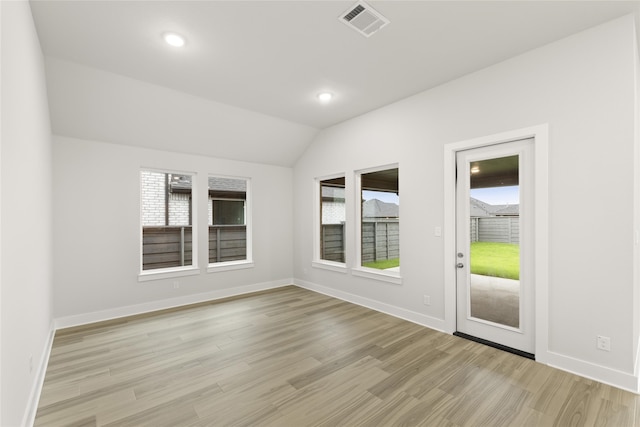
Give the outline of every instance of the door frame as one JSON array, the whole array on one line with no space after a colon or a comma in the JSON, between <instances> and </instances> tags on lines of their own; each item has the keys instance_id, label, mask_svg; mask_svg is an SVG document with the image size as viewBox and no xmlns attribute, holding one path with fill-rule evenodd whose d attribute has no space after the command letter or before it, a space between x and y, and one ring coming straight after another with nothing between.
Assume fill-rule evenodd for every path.
<instances>
[{"instance_id":1,"label":"door frame","mask_svg":"<svg viewBox=\"0 0 640 427\"><path fill-rule=\"evenodd\" d=\"M549 251L548 214L548 124L519 129L462 141L444 144L444 215L443 220L444 242L445 324L447 333L456 332L457 295L456 295L456 155L460 151L530 138L534 138L534 195L533 220L535 246L534 251L535 307L535 350L536 360L542 363L548 363L548 279Z\"/></svg>"}]
</instances>

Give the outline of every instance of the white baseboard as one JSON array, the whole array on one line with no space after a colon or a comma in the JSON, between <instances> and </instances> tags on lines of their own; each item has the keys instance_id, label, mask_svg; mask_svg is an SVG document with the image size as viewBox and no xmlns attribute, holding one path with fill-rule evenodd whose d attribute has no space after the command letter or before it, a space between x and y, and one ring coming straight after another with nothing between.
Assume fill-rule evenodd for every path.
<instances>
[{"instance_id":1,"label":"white baseboard","mask_svg":"<svg viewBox=\"0 0 640 427\"><path fill-rule=\"evenodd\" d=\"M295 279L295 285L306 289L327 295L381 312L405 320L442 332L447 333L445 320L436 318L412 311L371 299L320 285L311 282Z\"/></svg>"},{"instance_id":2,"label":"white baseboard","mask_svg":"<svg viewBox=\"0 0 640 427\"><path fill-rule=\"evenodd\" d=\"M40 398L43 386L55 334L55 325L52 320L48 336L42 356L38 364L36 373L29 397L27 407L22 422L22 426L33 426L35 419Z\"/></svg>"},{"instance_id":3,"label":"white baseboard","mask_svg":"<svg viewBox=\"0 0 640 427\"><path fill-rule=\"evenodd\" d=\"M638 345L636 351L635 359L634 372L634 376L637 380L636 384L636 388L638 391L636 393L640 394L640 342L639 340Z\"/></svg>"},{"instance_id":4,"label":"white baseboard","mask_svg":"<svg viewBox=\"0 0 640 427\"><path fill-rule=\"evenodd\" d=\"M548 365L562 370L615 387L629 391L636 394L640 392L638 389L638 377L633 373L629 373L598 365L568 356L552 352L547 352L547 359Z\"/></svg>"},{"instance_id":5,"label":"white baseboard","mask_svg":"<svg viewBox=\"0 0 640 427\"><path fill-rule=\"evenodd\" d=\"M58 318L52 326L45 353L39 365L30 400L31 403L25 416L23 425L28 426L33 424L51 350L55 330L140 314L197 303L209 301L292 285L330 296L365 307L448 334L445 320L432 317L375 300L299 279L284 279L279 281L268 282L190 295L94 312ZM553 352L546 352L544 356L545 364L571 373L638 394L640 393L639 383L640 357L635 361L639 364L634 373L623 372Z\"/></svg>"},{"instance_id":6,"label":"white baseboard","mask_svg":"<svg viewBox=\"0 0 640 427\"><path fill-rule=\"evenodd\" d=\"M293 279L282 279L284 280L274 281L223 289L209 292L188 295L167 299L127 306L93 312L61 317L55 320L55 329L61 329L130 316L197 303L210 301L286 286L293 284Z\"/></svg>"},{"instance_id":7,"label":"white baseboard","mask_svg":"<svg viewBox=\"0 0 640 427\"><path fill-rule=\"evenodd\" d=\"M544 360L546 365L583 377L635 393L640 394L638 376L633 373L628 373L605 367L556 353L547 352L539 358ZM446 327L446 322L442 319L438 319L378 301L302 280L295 279L295 285L307 289L359 305L449 334Z\"/></svg>"}]
</instances>

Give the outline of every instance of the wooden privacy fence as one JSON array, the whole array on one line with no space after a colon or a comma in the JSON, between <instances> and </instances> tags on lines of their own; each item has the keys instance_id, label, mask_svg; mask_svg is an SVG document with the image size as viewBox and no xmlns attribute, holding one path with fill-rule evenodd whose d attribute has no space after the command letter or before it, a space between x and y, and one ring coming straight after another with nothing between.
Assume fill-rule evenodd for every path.
<instances>
[{"instance_id":1,"label":"wooden privacy fence","mask_svg":"<svg viewBox=\"0 0 640 427\"><path fill-rule=\"evenodd\" d=\"M369 262L390 259L399 258L399 219L365 220L362 224L362 262ZM519 217L472 217L470 226L471 234L471 241L495 242L519 244ZM344 224L322 224L321 229L321 259L339 262L345 262L344 253Z\"/></svg>"},{"instance_id":2,"label":"wooden privacy fence","mask_svg":"<svg viewBox=\"0 0 640 427\"><path fill-rule=\"evenodd\" d=\"M192 265L192 226L159 226L157 227L143 227L143 270ZM242 225L225 226L221 225L218 226L209 226L209 262L211 263L246 259L246 226Z\"/></svg>"},{"instance_id":3,"label":"wooden privacy fence","mask_svg":"<svg viewBox=\"0 0 640 427\"><path fill-rule=\"evenodd\" d=\"M192 264L192 226L159 226L157 227L143 227L143 270L147 270L161 268L175 267Z\"/></svg>"},{"instance_id":4,"label":"wooden privacy fence","mask_svg":"<svg viewBox=\"0 0 640 427\"><path fill-rule=\"evenodd\" d=\"M321 259L337 262L345 263L344 244L345 239L344 232L345 228L343 223L339 224L323 224L321 228Z\"/></svg>"},{"instance_id":5,"label":"wooden privacy fence","mask_svg":"<svg viewBox=\"0 0 640 427\"><path fill-rule=\"evenodd\" d=\"M368 262L399 258L399 223L398 219L390 219L368 220L366 218L362 224L362 262ZM345 262L344 251L344 243L345 239L344 230L344 224L323 224L321 227L321 259L339 262Z\"/></svg>"},{"instance_id":6,"label":"wooden privacy fence","mask_svg":"<svg viewBox=\"0 0 640 427\"><path fill-rule=\"evenodd\" d=\"M519 217L472 217L470 225L471 242L494 242L519 244Z\"/></svg>"},{"instance_id":7,"label":"wooden privacy fence","mask_svg":"<svg viewBox=\"0 0 640 427\"><path fill-rule=\"evenodd\" d=\"M361 255L362 259L362 263L399 258L399 219L387 219L369 220L365 219L362 223L362 231L361 235L362 241L362 250Z\"/></svg>"},{"instance_id":8,"label":"wooden privacy fence","mask_svg":"<svg viewBox=\"0 0 640 427\"><path fill-rule=\"evenodd\" d=\"M247 258L246 245L246 225L216 225L214 226L209 226L209 263L224 262L228 261L243 260Z\"/></svg>"}]
</instances>

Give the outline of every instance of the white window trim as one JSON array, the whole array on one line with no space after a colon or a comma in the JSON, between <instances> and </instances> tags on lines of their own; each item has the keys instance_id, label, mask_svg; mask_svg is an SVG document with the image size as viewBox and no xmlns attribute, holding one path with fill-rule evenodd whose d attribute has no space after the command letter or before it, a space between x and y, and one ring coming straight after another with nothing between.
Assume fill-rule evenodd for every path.
<instances>
[{"instance_id":1,"label":"white window trim","mask_svg":"<svg viewBox=\"0 0 640 427\"><path fill-rule=\"evenodd\" d=\"M173 278L196 275L200 275L200 270L198 267L188 266L183 267L172 267L160 269L149 270L145 270L139 273L138 277L138 281L142 282L165 279L169 278Z\"/></svg>"},{"instance_id":2,"label":"white window trim","mask_svg":"<svg viewBox=\"0 0 640 427\"><path fill-rule=\"evenodd\" d=\"M322 269L333 271L346 274L348 270L346 263L341 263L332 261L324 260L319 260L317 261L312 261L312 267Z\"/></svg>"},{"instance_id":3,"label":"white window trim","mask_svg":"<svg viewBox=\"0 0 640 427\"><path fill-rule=\"evenodd\" d=\"M399 162L385 165L357 170L354 172L355 190L355 209L356 213L355 217L356 221L355 229L356 241L356 265L351 269L352 275L381 281L398 285L402 284L402 279L401 272L381 270L365 267L362 266L362 209L361 196L362 191L361 175L373 172L381 171L389 169L400 169Z\"/></svg>"},{"instance_id":4,"label":"white window trim","mask_svg":"<svg viewBox=\"0 0 640 427\"><path fill-rule=\"evenodd\" d=\"M235 270L252 268L256 265L251 261L243 260L238 260L236 261L231 261L216 263L209 264L207 268L207 273L214 273L218 272Z\"/></svg>"},{"instance_id":5,"label":"white window trim","mask_svg":"<svg viewBox=\"0 0 640 427\"><path fill-rule=\"evenodd\" d=\"M208 238L207 241L207 272L209 273L233 270L249 268L254 268L252 245L252 207L251 178L247 177L223 175L209 173L207 177L208 184L208 177L233 179L240 180L244 180L246 184L245 215L246 239L246 259L215 263L208 263ZM209 203L208 193L209 189L207 183L207 203ZM209 232L208 228L209 226L207 217L207 237ZM230 200L238 200L236 199L227 199Z\"/></svg>"},{"instance_id":6,"label":"white window trim","mask_svg":"<svg viewBox=\"0 0 640 427\"><path fill-rule=\"evenodd\" d=\"M193 171L182 171L171 169L164 169L141 167L138 174L139 194L138 192L139 208L139 265L138 282L201 274L198 265L198 234L197 205L198 199L197 194L197 173ZM142 172L168 173L173 174L192 175L191 202L191 218L192 240L192 265L186 266L161 268L149 270L143 270L143 227L142 220L143 216L142 201Z\"/></svg>"},{"instance_id":7,"label":"white window trim","mask_svg":"<svg viewBox=\"0 0 640 427\"><path fill-rule=\"evenodd\" d=\"M325 260L320 258L320 246L321 240L320 231L322 218L321 217L321 194L320 185L321 181L339 178L345 178L345 213L346 211L346 173L339 173L315 178L314 183L313 196L314 194L314 205L313 226L314 230L313 235L313 256L312 267L347 273L347 266L346 262L347 258L346 247L346 240L345 243L345 263L341 263L333 261ZM344 227L347 227L346 221L345 223Z\"/></svg>"}]
</instances>

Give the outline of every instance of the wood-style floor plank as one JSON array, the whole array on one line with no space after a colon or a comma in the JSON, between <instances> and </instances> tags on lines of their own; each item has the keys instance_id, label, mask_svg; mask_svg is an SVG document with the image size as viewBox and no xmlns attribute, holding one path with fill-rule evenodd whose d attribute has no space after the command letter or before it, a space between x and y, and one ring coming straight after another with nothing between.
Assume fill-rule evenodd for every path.
<instances>
[{"instance_id":1,"label":"wood-style floor plank","mask_svg":"<svg viewBox=\"0 0 640 427\"><path fill-rule=\"evenodd\" d=\"M327 296L291 286L270 291L57 331L36 416L36 426L275 426L557 426L590 425L623 427L640 425L640 396L545 366L520 357L433 330Z\"/></svg>"}]
</instances>

